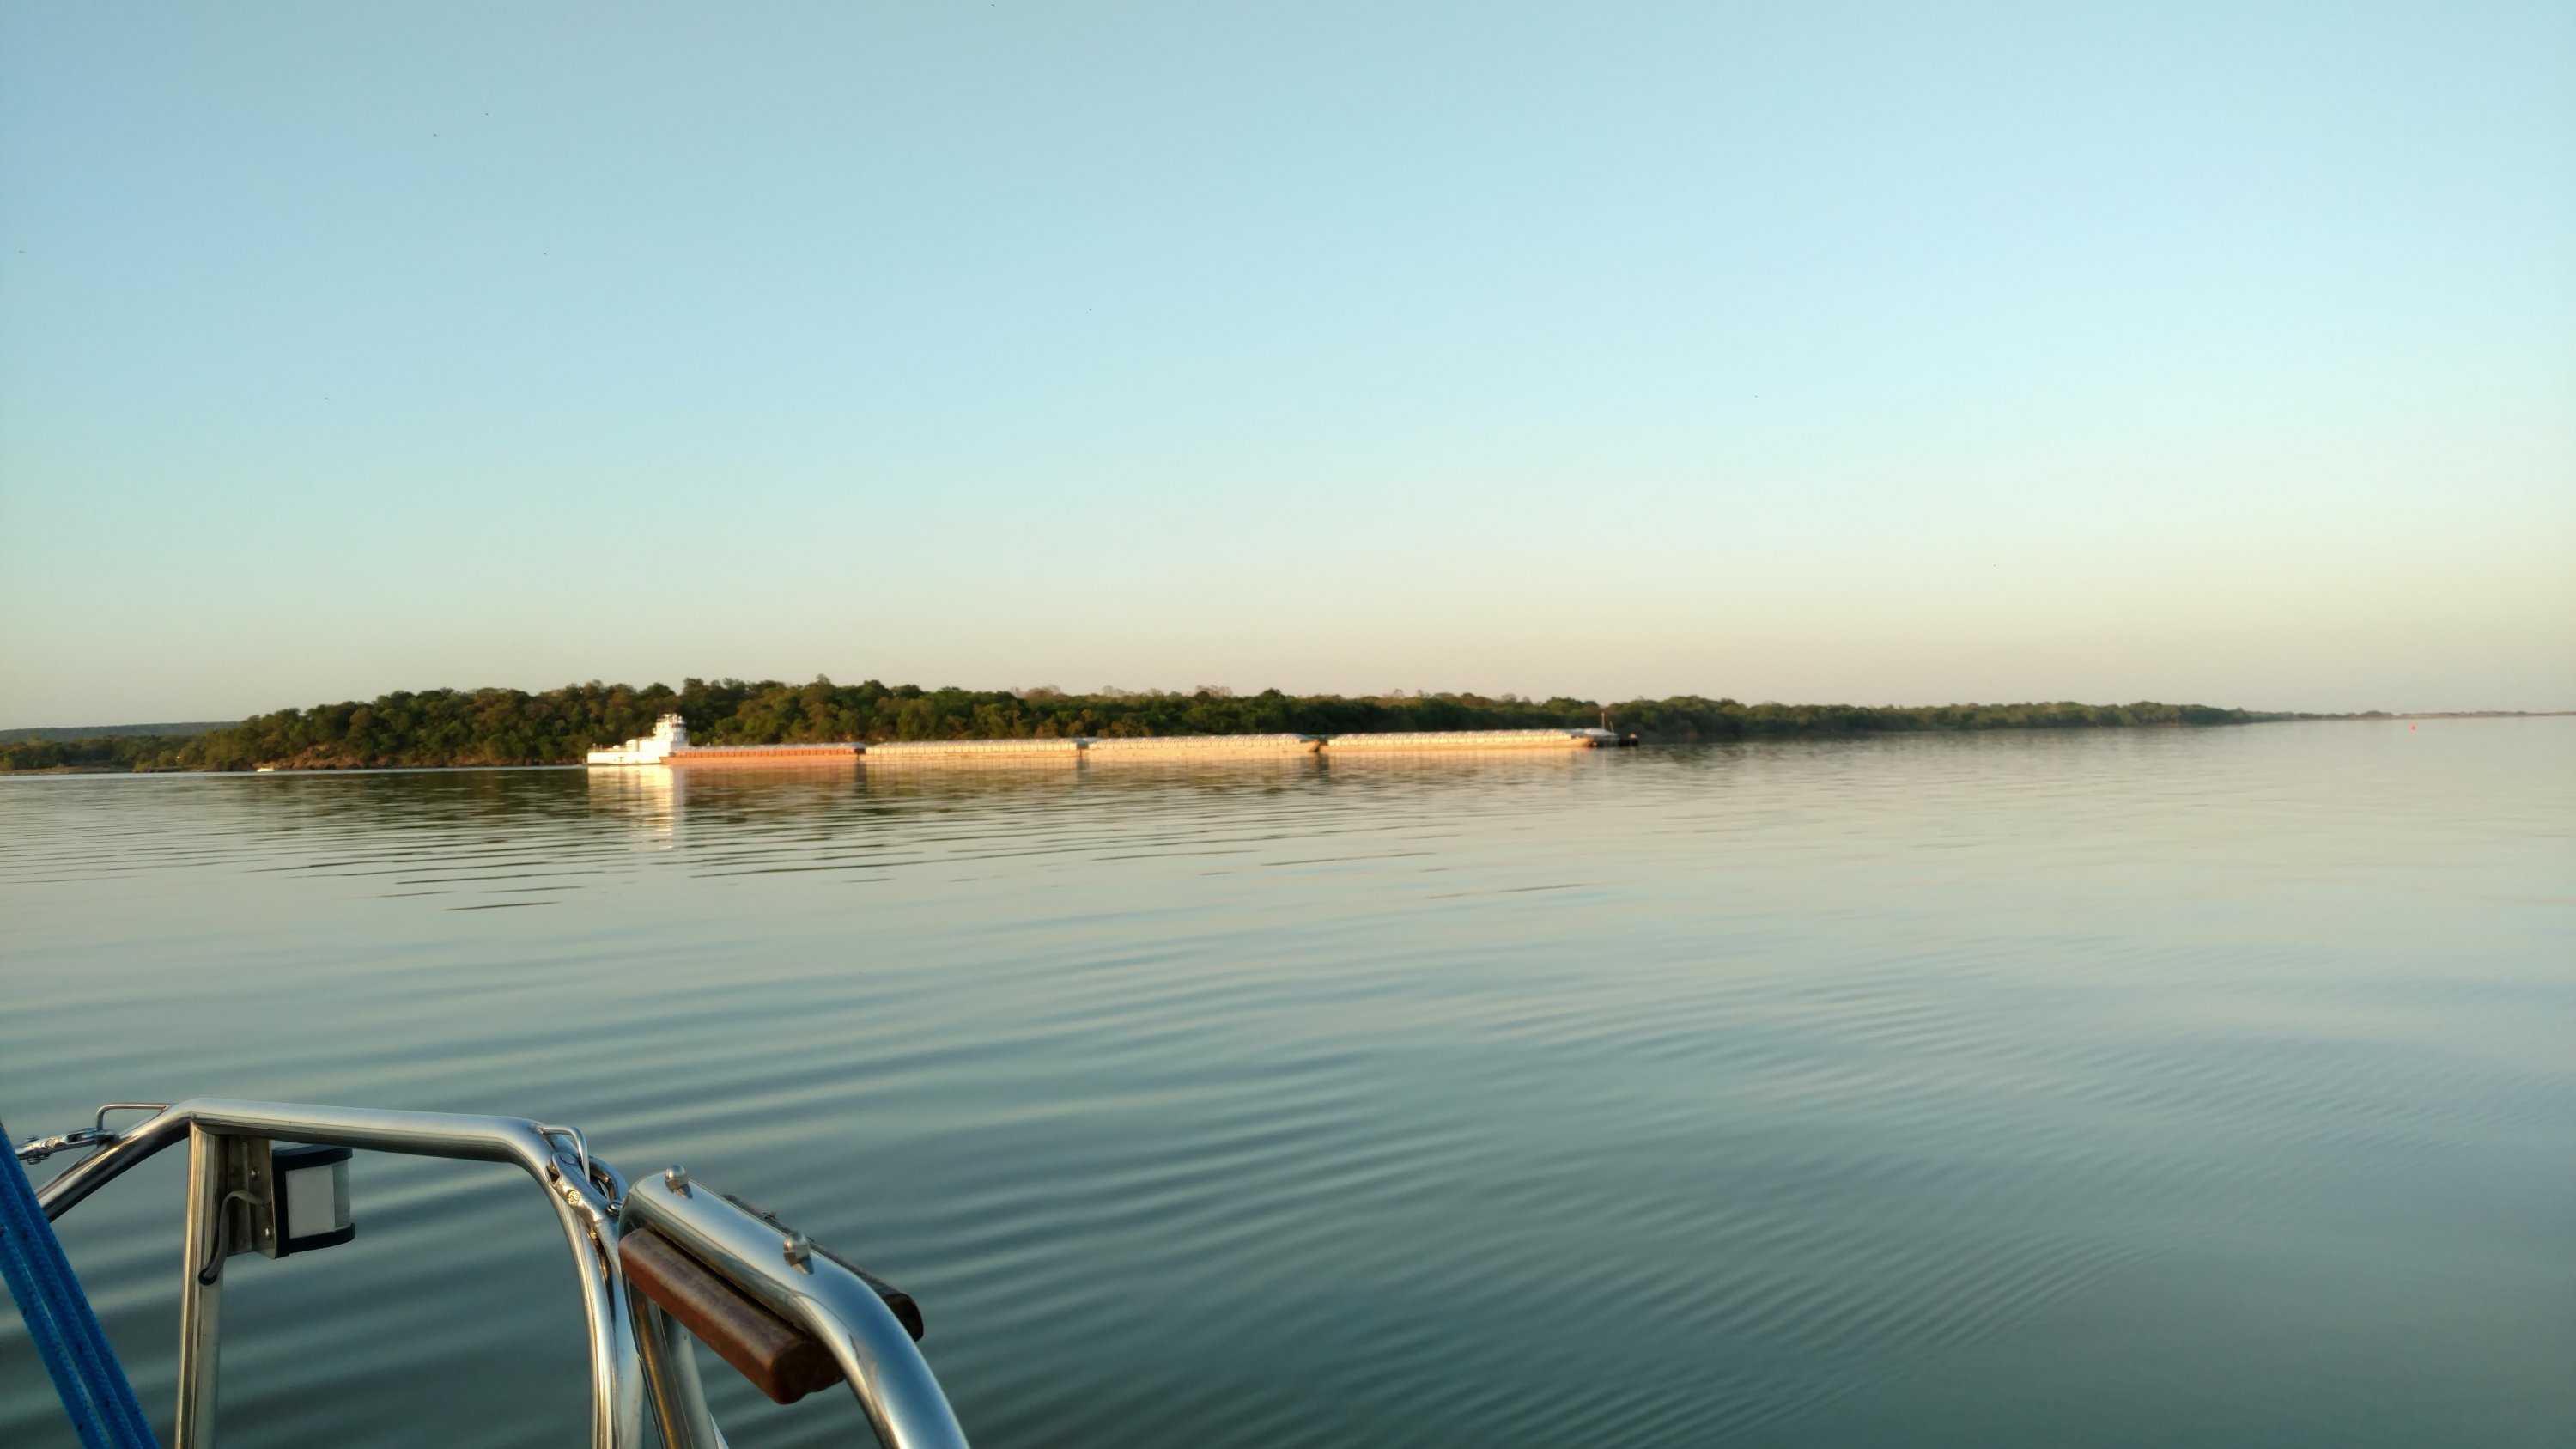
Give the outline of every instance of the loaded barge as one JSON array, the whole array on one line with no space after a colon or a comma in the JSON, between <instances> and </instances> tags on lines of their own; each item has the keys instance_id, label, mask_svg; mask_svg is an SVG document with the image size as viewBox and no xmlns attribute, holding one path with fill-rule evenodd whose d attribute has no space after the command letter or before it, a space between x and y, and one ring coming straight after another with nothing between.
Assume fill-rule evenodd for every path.
<instances>
[{"instance_id":1,"label":"loaded barge","mask_svg":"<svg viewBox=\"0 0 2576 1449\"><path fill-rule=\"evenodd\" d=\"M1058 764L1191 761L1232 757L1601 748L1635 743L1607 729L1554 729L1364 733L1323 736L1300 734L1092 737L755 745L692 745L682 716L666 713L651 734L587 752L587 764L596 767L639 767L801 765L847 761L881 765L1027 762Z\"/></svg>"}]
</instances>

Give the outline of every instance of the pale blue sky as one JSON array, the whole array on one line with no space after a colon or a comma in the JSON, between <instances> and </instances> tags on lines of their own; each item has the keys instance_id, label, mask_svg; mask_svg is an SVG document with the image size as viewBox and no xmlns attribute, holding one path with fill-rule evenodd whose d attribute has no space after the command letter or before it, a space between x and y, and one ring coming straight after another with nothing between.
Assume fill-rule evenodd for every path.
<instances>
[{"instance_id":1,"label":"pale blue sky","mask_svg":"<svg viewBox=\"0 0 2576 1449\"><path fill-rule=\"evenodd\" d=\"M1408 688L1891 701L2166 698L2291 708L2576 707L2576 8L2568 5L1870 6L97 6L0 4L0 726L215 717L409 687L737 674L1017 686Z\"/></svg>"}]
</instances>

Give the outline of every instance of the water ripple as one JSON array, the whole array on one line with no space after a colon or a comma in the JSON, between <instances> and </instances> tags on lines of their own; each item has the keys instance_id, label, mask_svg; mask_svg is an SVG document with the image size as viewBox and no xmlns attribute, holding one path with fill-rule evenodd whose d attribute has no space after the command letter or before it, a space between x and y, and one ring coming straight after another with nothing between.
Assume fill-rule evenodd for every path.
<instances>
[{"instance_id":1,"label":"water ripple","mask_svg":"<svg viewBox=\"0 0 2576 1449\"><path fill-rule=\"evenodd\" d=\"M2541 1445L2576 1416L2563 1288L2576 1155L2576 729L2534 720L2412 733L2363 725L1737 746L1573 756L1011 771L658 776L550 771L0 781L0 1105L15 1132L70 1124L103 1099L219 1093L575 1119L630 1173L674 1161L771 1206L922 1296L933 1360L980 1442L1078 1444L2415 1443L2436 1403L2447 1442ZM227 1441L562 1443L583 1413L572 1275L535 1188L506 1169L361 1156L358 1242L324 1256L237 1261L226 1304ZM65 1222L74 1258L166 1433L178 1256L176 1164L155 1162ZM745 1447L847 1442L846 1404L772 1408L709 1360L712 1394ZM67 1444L15 1323L0 1323L0 1442Z\"/></svg>"}]
</instances>

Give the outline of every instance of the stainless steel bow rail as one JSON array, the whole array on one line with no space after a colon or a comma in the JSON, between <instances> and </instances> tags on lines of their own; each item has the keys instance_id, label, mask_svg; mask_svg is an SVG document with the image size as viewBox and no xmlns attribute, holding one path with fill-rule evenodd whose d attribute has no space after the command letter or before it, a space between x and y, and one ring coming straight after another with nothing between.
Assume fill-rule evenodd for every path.
<instances>
[{"instance_id":1,"label":"stainless steel bow rail","mask_svg":"<svg viewBox=\"0 0 2576 1449\"><path fill-rule=\"evenodd\" d=\"M247 1251L277 1256L348 1240L347 1149L510 1163L529 1174L554 1210L578 1274L589 1347L592 1449L635 1449L648 1416L670 1449L724 1449L705 1402L690 1340L706 1343L779 1402L844 1381L885 1449L962 1449L967 1441L917 1344L920 1316L911 1299L766 1214L704 1188L677 1166L633 1185L593 1155L577 1130L518 1118L390 1111L199 1098L177 1104L109 1104L89 1128L31 1140L16 1150L22 1163L65 1151L93 1152L37 1191L46 1219L56 1219L134 1165L185 1139L190 1149L179 1365L177 1449L206 1449L214 1442L219 1314L224 1260ZM123 1131L107 1130L107 1114L124 1109L154 1113Z\"/></svg>"}]
</instances>

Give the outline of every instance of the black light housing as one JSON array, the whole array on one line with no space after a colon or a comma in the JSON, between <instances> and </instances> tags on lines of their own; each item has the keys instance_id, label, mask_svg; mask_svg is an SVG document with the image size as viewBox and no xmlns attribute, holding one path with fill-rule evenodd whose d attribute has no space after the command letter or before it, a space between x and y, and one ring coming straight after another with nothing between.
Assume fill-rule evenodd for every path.
<instances>
[{"instance_id":1,"label":"black light housing","mask_svg":"<svg viewBox=\"0 0 2576 1449\"><path fill-rule=\"evenodd\" d=\"M275 1225L273 1248L262 1247L274 1259L346 1243L356 1236L351 1215L347 1165L354 1154L347 1147L283 1146L272 1149L271 1163Z\"/></svg>"}]
</instances>

